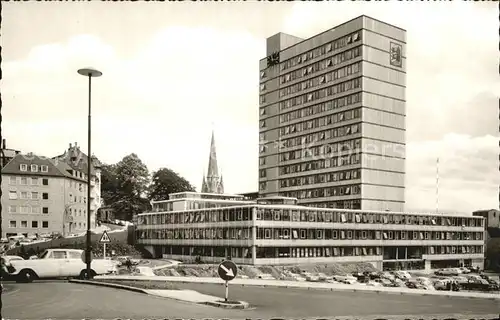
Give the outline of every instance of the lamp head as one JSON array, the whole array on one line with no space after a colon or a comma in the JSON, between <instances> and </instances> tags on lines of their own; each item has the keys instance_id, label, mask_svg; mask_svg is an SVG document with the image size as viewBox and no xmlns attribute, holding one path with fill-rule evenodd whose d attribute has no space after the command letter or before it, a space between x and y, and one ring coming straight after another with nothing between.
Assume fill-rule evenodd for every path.
<instances>
[{"instance_id":1,"label":"lamp head","mask_svg":"<svg viewBox=\"0 0 500 320\"><path fill-rule=\"evenodd\" d=\"M81 75L88 77L98 77L102 76L102 72L99 71L95 69L89 68L82 68L84 69L79 69L77 72Z\"/></svg>"}]
</instances>

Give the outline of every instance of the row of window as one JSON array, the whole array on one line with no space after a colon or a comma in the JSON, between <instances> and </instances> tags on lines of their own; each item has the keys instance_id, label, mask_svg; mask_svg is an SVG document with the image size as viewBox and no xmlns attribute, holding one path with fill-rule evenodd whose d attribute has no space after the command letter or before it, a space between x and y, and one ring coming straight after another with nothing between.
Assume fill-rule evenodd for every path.
<instances>
[{"instance_id":1,"label":"row of window","mask_svg":"<svg viewBox=\"0 0 500 320\"><path fill-rule=\"evenodd\" d=\"M361 78L356 78L347 81L324 88L306 94L302 94L282 101L280 101L280 110L284 110L290 108L307 103L312 103L320 99L321 99L353 90L361 88ZM261 103L265 103L263 102L261 99Z\"/></svg>"},{"instance_id":2,"label":"row of window","mask_svg":"<svg viewBox=\"0 0 500 320\"><path fill-rule=\"evenodd\" d=\"M354 124L330 129L293 138L280 140L278 144L279 149L297 147L295 146L308 147L303 151L307 151L308 157L312 157L316 152L319 156L319 151L313 151L321 147L304 146L307 144L311 145L316 142L321 141L340 138L356 134L361 132L361 123ZM260 153L264 153L267 149L268 146L265 144L261 144L259 149Z\"/></svg>"},{"instance_id":3,"label":"row of window","mask_svg":"<svg viewBox=\"0 0 500 320\"><path fill-rule=\"evenodd\" d=\"M18 191L14 190L10 190L9 193L9 199L12 200L22 199L41 200L39 199L48 200L49 198L49 194L47 193L42 193L42 195L40 198L40 193L38 192Z\"/></svg>"},{"instance_id":4,"label":"row of window","mask_svg":"<svg viewBox=\"0 0 500 320\"><path fill-rule=\"evenodd\" d=\"M279 172L283 175L286 174L304 172L318 170L328 168L333 168L353 165L361 163L361 154L351 154L353 155L333 156L329 156L328 158L324 159L315 160L303 163L280 166ZM303 158L311 157L310 153L303 155Z\"/></svg>"},{"instance_id":5,"label":"row of window","mask_svg":"<svg viewBox=\"0 0 500 320\"><path fill-rule=\"evenodd\" d=\"M20 184L21 185L29 185L27 184L38 186L40 185L47 186L49 185L49 179L45 178L39 179L41 178L35 177L30 177L32 178L24 177L20 177L10 176L9 179L9 184L12 185L16 185Z\"/></svg>"},{"instance_id":6,"label":"row of window","mask_svg":"<svg viewBox=\"0 0 500 320\"><path fill-rule=\"evenodd\" d=\"M341 172L325 173L312 175L295 178L290 178L280 179L280 187L283 188L301 186L323 183L351 180L360 179L361 177L361 169L352 169L354 170L339 171Z\"/></svg>"},{"instance_id":7,"label":"row of window","mask_svg":"<svg viewBox=\"0 0 500 320\"><path fill-rule=\"evenodd\" d=\"M279 156L280 162L284 162L289 161L306 159L312 156L325 155L332 156L337 153L356 150L361 148L361 139L354 139L333 143L315 147L309 147L312 149L302 149L280 153ZM293 144L298 141L291 139L287 141L294 142L287 147L294 147L297 145ZM303 162L301 165L306 166Z\"/></svg>"},{"instance_id":8,"label":"row of window","mask_svg":"<svg viewBox=\"0 0 500 320\"><path fill-rule=\"evenodd\" d=\"M307 52L284 61L280 65L280 70L283 71L301 64L310 60L312 60L334 51L341 49L351 44L361 40L361 30L356 32L348 35L333 41L311 50Z\"/></svg>"},{"instance_id":9,"label":"row of window","mask_svg":"<svg viewBox=\"0 0 500 320\"><path fill-rule=\"evenodd\" d=\"M14 220L10 220L9 223L9 227L12 228L17 228L18 226L18 221ZM19 228L28 228L28 221L24 220L21 220L19 224ZM39 228L39 221L34 220L32 221L31 222L31 228ZM49 222L47 221L42 221L42 228L48 228L49 226Z\"/></svg>"},{"instance_id":10,"label":"row of window","mask_svg":"<svg viewBox=\"0 0 500 320\"><path fill-rule=\"evenodd\" d=\"M325 102L321 103L308 107L286 113L280 115L279 120L280 123L291 121L305 117L331 111L335 109L344 107L345 106L349 106L361 102L361 93L360 92L354 94L348 95Z\"/></svg>"},{"instance_id":11,"label":"row of window","mask_svg":"<svg viewBox=\"0 0 500 320\"><path fill-rule=\"evenodd\" d=\"M139 215L137 221L139 225L173 224L196 223L230 221L251 221L253 208L251 207L244 207L242 208L226 208L218 210L202 212L176 212L148 215Z\"/></svg>"},{"instance_id":12,"label":"row of window","mask_svg":"<svg viewBox=\"0 0 500 320\"><path fill-rule=\"evenodd\" d=\"M356 109L335 113L309 120L282 127L280 129L280 136L297 133L308 130L315 129L326 126L334 124L361 118L361 108L356 108Z\"/></svg>"},{"instance_id":13,"label":"row of window","mask_svg":"<svg viewBox=\"0 0 500 320\"><path fill-rule=\"evenodd\" d=\"M360 210L361 208L361 200L357 199L353 199L351 200L347 200L329 201L323 202L309 203L306 205L310 207L321 208L342 209L351 209Z\"/></svg>"},{"instance_id":14,"label":"row of window","mask_svg":"<svg viewBox=\"0 0 500 320\"><path fill-rule=\"evenodd\" d=\"M246 240L251 239L251 228L203 228L199 229L189 229L159 230L147 230L138 232L138 239L193 239L222 240L226 239L241 240Z\"/></svg>"},{"instance_id":15,"label":"row of window","mask_svg":"<svg viewBox=\"0 0 500 320\"><path fill-rule=\"evenodd\" d=\"M451 232L429 231L425 232L414 230L400 230L396 231L386 230L353 230L331 229L300 229L278 228L256 228L256 239L279 240L384 240L427 240L452 241L483 240L483 232ZM245 240L252 239L251 228L196 228L192 229L174 229L144 230L137 233L138 239L181 239L190 240L194 239L205 240Z\"/></svg>"},{"instance_id":16,"label":"row of window","mask_svg":"<svg viewBox=\"0 0 500 320\"><path fill-rule=\"evenodd\" d=\"M48 172L48 166L46 165L40 165L32 164L29 166L27 165L29 164L20 164L20 171L25 172L27 172L29 167L30 169L31 172L39 172L39 168L40 170L40 172Z\"/></svg>"},{"instance_id":17,"label":"row of window","mask_svg":"<svg viewBox=\"0 0 500 320\"><path fill-rule=\"evenodd\" d=\"M293 191L283 192L287 197L291 197L299 199L328 197L341 196L357 195L361 193L361 188L359 184L354 185L350 185L329 187L309 189L310 190Z\"/></svg>"},{"instance_id":18,"label":"row of window","mask_svg":"<svg viewBox=\"0 0 500 320\"><path fill-rule=\"evenodd\" d=\"M447 217L437 216L417 215L409 213L389 213L385 214L361 212L335 212L329 211L307 210L267 209L257 209L257 220L274 221L321 222L371 224L393 224L439 226L474 227L483 227L483 219L479 218L465 217Z\"/></svg>"},{"instance_id":19,"label":"row of window","mask_svg":"<svg viewBox=\"0 0 500 320\"><path fill-rule=\"evenodd\" d=\"M430 231L406 230L399 230L395 231L389 230L353 230L331 229L309 229L271 228L256 228L256 238L261 239L285 240L289 239L314 240L483 240L483 232L452 232Z\"/></svg>"},{"instance_id":20,"label":"row of window","mask_svg":"<svg viewBox=\"0 0 500 320\"><path fill-rule=\"evenodd\" d=\"M361 212L348 212L324 210L314 210L301 208L295 209L280 209L256 207L256 220L271 221L281 221L335 223L378 224L419 225L426 226L483 227L484 223L484 219L479 217L453 217L421 215L409 213L383 213ZM249 206L247 207L239 207L219 208L215 210L183 212L168 212L153 214L139 214L137 221L138 225L154 225L177 224L202 223L214 222L251 221L254 207Z\"/></svg>"},{"instance_id":21,"label":"row of window","mask_svg":"<svg viewBox=\"0 0 500 320\"><path fill-rule=\"evenodd\" d=\"M333 71L328 72L307 80L302 81L279 90L279 97L281 98L293 94L323 85L327 83L341 79L361 72L361 62L357 62L352 64L342 67ZM302 69L302 77L305 77L320 68L319 67L320 63L319 62ZM357 56L350 51L345 52L349 54L349 59L353 59L359 55L360 48L356 48ZM333 65L332 61L328 59L329 64L328 67ZM300 69L292 74L300 73ZM290 79L290 75L284 77Z\"/></svg>"},{"instance_id":22,"label":"row of window","mask_svg":"<svg viewBox=\"0 0 500 320\"><path fill-rule=\"evenodd\" d=\"M389 260L392 258L380 247L280 247L276 248L270 247L257 247L257 258L284 258L291 257L295 258L299 257L303 258L318 257L356 256L366 256L383 255L384 260ZM422 259L422 254L478 254L483 253L483 246L431 246L429 247L424 247L423 250L409 254L405 259ZM402 256L400 259L404 259Z\"/></svg>"},{"instance_id":23,"label":"row of window","mask_svg":"<svg viewBox=\"0 0 500 320\"><path fill-rule=\"evenodd\" d=\"M41 214L39 213L48 214L49 212L49 208L47 207L33 206L29 206L21 205L23 206L10 205L9 208L9 213L14 213L31 214L29 213L36 214Z\"/></svg>"}]
</instances>

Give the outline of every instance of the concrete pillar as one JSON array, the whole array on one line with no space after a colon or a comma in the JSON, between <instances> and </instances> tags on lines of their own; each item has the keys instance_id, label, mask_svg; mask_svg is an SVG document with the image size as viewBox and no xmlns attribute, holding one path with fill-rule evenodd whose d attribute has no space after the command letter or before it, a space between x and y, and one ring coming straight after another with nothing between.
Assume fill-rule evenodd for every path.
<instances>
[{"instance_id":1,"label":"concrete pillar","mask_svg":"<svg viewBox=\"0 0 500 320\"><path fill-rule=\"evenodd\" d=\"M428 272L431 271L431 261L429 260L424 260L425 262L425 268L424 270Z\"/></svg>"}]
</instances>

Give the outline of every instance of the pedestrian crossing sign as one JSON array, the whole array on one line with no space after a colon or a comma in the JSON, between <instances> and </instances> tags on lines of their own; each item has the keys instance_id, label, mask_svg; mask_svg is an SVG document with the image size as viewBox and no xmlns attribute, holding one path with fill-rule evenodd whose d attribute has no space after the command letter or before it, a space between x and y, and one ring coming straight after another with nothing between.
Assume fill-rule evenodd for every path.
<instances>
[{"instance_id":1,"label":"pedestrian crossing sign","mask_svg":"<svg viewBox=\"0 0 500 320\"><path fill-rule=\"evenodd\" d=\"M101 243L110 243L111 241L109 237L109 236L106 231L104 231L99 241Z\"/></svg>"}]
</instances>

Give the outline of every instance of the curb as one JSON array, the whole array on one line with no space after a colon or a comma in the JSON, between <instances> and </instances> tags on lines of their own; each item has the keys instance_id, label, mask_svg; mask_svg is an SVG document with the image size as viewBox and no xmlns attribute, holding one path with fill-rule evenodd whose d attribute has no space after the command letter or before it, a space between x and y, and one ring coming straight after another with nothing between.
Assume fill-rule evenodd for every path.
<instances>
[{"instance_id":1,"label":"curb","mask_svg":"<svg viewBox=\"0 0 500 320\"><path fill-rule=\"evenodd\" d=\"M248 284L238 283L232 283L231 286L251 287L272 288L284 288L310 290L348 292L358 292L379 294L400 295L427 296L427 297L431 296L462 299L475 299L496 301L500 301L500 294L496 297L487 297L467 295L434 294L430 292L432 291L426 292L392 291L379 290L375 289L371 290L367 290L363 288L329 288L310 286L296 286L292 284L262 284L252 283ZM211 284L222 285L222 283L214 281L209 282L195 281L188 281L184 279L181 280L182 277L178 277L179 279L172 280L170 279L164 281L171 281L172 283L191 284ZM152 279L141 279L137 277L136 281L152 281ZM114 280L129 280L127 279L117 279L113 276ZM161 281L163 280L157 279L156 281Z\"/></svg>"},{"instance_id":2,"label":"curb","mask_svg":"<svg viewBox=\"0 0 500 320\"><path fill-rule=\"evenodd\" d=\"M126 290L138 293L170 299L175 300L191 303L199 304L228 309L245 309L249 308L249 303L242 301L237 301L241 304L229 304L222 302L204 301L206 302L195 302L184 300L177 298L173 298L150 294L147 290L129 286L117 284L102 282L98 281L84 280L71 279L67 282L74 283L92 285L107 287L118 289Z\"/></svg>"}]
</instances>

